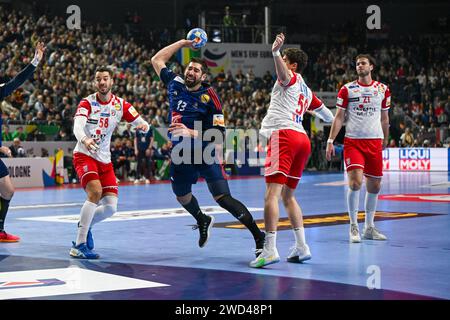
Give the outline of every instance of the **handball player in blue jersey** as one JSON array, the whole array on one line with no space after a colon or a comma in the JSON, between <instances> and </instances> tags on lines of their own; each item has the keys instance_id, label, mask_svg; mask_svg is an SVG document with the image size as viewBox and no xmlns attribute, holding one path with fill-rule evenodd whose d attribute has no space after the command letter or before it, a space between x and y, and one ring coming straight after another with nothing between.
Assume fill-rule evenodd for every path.
<instances>
[{"instance_id":1,"label":"handball player in blue jersey","mask_svg":"<svg viewBox=\"0 0 450 320\"><path fill-rule=\"evenodd\" d=\"M167 87L170 107L169 118L169 136L172 142L172 161L170 169L170 177L173 191L179 203L197 220L197 227L200 233L199 246L204 247L208 240L211 228L214 222L214 218L202 212L196 199L192 193L192 185L196 183L200 176L205 178L209 190L217 203L229 212L250 230L254 238L256 246L255 253L257 257L263 248L265 235L258 227L248 209L239 201L232 197L229 188L222 166L216 161L208 161L203 155L203 151L211 150L210 154L215 158L213 142L203 141L202 137L209 130L215 130L223 135L225 131L224 119L221 103L214 89L205 82L208 70L205 62L198 58L192 58L185 70L184 76L175 74L166 65L167 61L179 50L184 47L192 47L193 40L179 40L156 53L152 58L152 64L156 72ZM179 155L184 159L181 163L174 158L175 152L181 151Z\"/></svg>"},{"instance_id":2,"label":"handball player in blue jersey","mask_svg":"<svg viewBox=\"0 0 450 320\"><path fill-rule=\"evenodd\" d=\"M20 238L14 235L6 233L4 229L4 225L10 202L14 193L14 187L11 181L8 169L2 160L0 158L0 242L18 242ZM42 42L38 42L36 46L35 55L31 62L19 73L7 83L0 83L0 101L11 94L25 82L34 72L39 63L42 59L46 48ZM4 146L1 146L1 134L0 137L0 152L11 158L11 153L10 149Z\"/></svg>"}]
</instances>

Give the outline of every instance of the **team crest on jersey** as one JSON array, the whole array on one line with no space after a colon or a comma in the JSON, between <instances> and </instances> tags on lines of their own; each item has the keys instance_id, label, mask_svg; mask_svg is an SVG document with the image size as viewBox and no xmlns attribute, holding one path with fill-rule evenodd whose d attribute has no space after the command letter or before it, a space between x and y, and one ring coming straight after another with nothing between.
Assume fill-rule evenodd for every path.
<instances>
[{"instance_id":1,"label":"team crest on jersey","mask_svg":"<svg viewBox=\"0 0 450 320\"><path fill-rule=\"evenodd\" d=\"M203 103L208 103L210 100L210 96L206 94L203 94L201 97L202 104Z\"/></svg>"},{"instance_id":2,"label":"team crest on jersey","mask_svg":"<svg viewBox=\"0 0 450 320\"><path fill-rule=\"evenodd\" d=\"M378 86L378 91L381 93L379 94L383 94L385 91L385 90L384 86L380 86L382 85Z\"/></svg>"},{"instance_id":3,"label":"team crest on jersey","mask_svg":"<svg viewBox=\"0 0 450 320\"><path fill-rule=\"evenodd\" d=\"M121 106L120 103L116 103L114 106L117 111L120 111L121 110Z\"/></svg>"}]
</instances>

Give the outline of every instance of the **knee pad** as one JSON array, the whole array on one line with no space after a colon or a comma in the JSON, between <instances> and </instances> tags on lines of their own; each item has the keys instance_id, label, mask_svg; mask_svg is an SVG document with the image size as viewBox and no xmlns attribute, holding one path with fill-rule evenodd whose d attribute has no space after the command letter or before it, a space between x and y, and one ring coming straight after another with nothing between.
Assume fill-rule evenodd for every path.
<instances>
[{"instance_id":1,"label":"knee pad","mask_svg":"<svg viewBox=\"0 0 450 320\"><path fill-rule=\"evenodd\" d=\"M110 216L112 216L117 210L118 198L114 196L105 196L102 200L102 204L104 207L104 211L105 215Z\"/></svg>"}]
</instances>

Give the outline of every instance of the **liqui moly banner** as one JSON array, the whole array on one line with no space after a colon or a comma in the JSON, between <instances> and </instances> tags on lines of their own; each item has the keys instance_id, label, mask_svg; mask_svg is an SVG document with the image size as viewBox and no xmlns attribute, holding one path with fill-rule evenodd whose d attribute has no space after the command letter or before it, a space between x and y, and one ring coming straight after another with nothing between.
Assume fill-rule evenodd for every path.
<instances>
[{"instance_id":1,"label":"liqui moly banner","mask_svg":"<svg viewBox=\"0 0 450 320\"><path fill-rule=\"evenodd\" d=\"M445 148L390 148L383 151L383 170L388 171L390 170L395 171L449 171L449 151Z\"/></svg>"}]
</instances>

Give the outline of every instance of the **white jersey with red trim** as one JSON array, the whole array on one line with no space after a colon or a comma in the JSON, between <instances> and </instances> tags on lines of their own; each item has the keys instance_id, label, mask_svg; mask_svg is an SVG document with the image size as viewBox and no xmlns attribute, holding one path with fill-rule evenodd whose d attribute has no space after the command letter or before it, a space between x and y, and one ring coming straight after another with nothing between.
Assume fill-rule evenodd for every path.
<instances>
[{"instance_id":1,"label":"white jersey with red trim","mask_svg":"<svg viewBox=\"0 0 450 320\"><path fill-rule=\"evenodd\" d=\"M319 108L323 105L322 101L318 99L306 84L301 75L297 73L293 73L293 76L288 84L284 85L278 80L272 89L270 105L266 115L263 120L260 132L264 136L269 137L273 131L283 129L290 129L305 133L305 131L302 125L303 115L307 109L314 110Z\"/></svg>"},{"instance_id":2,"label":"white jersey with red trim","mask_svg":"<svg viewBox=\"0 0 450 320\"><path fill-rule=\"evenodd\" d=\"M123 99L112 95L110 101L106 102L102 102L98 97L96 92L81 100L78 106L75 116L83 116L87 118L87 122L84 131L87 137L94 139L100 149L94 153L89 152L82 142L78 142L73 153L80 152L89 156L103 163L111 163L110 143L112 135L118 124L123 119L128 122L132 122L140 116L132 105Z\"/></svg>"},{"instance_id":3,"label":"white jersey with red trim","mask_svg":"<svg viewBox=\"0 0 450 320\"><path fill-rule=\"evenodd\" d=\"M373 139L384 138L381 122L381 110L389 110L391 102L391 96L389 88L384 84L380 82L374 81L369 85L365 85L356 80L352 82L345 84L340 90L337 97L337 107L345 110L346 133L346 137L357 139Z\"/></svg>"}]
</instances>

